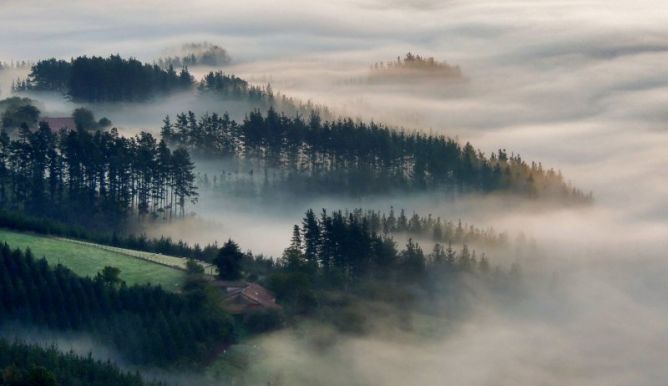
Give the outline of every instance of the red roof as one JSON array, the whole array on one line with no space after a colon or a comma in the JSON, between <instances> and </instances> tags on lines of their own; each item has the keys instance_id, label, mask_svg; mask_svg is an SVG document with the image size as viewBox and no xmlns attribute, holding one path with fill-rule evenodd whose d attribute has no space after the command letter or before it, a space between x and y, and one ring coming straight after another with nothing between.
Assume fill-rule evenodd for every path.
<instances>
[{"instance_id":1,"label":"red roof","mask_svg":"<svg viewBox=\"0 0 668 386\"><path fill-rule=\"evenodd\" d=\"M39 120L47 124L52 130L57 131L61 129L74 130L76 129L76 125L74 119L71 117L44 117Z\"/></svg>"},{"instance_id":2,"label":"red roof","mask_svg":"<svg viewBox=\"0 0 668 386\"><path fill-rule=\"evenodd\" d=\"M280 305L277 304L274 296L271 292L258 284L241 281L232 282L228 281L214 281L213 285L225 290L224 299L229 312L242 312L257 308L280 309Z\"/></svg>"}]
</instances>

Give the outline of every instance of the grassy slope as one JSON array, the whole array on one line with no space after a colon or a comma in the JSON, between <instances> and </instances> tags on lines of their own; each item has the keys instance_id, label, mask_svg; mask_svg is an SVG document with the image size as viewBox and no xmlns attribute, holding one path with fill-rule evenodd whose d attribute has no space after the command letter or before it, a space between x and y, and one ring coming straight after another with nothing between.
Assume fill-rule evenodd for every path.
<instances>
[{"instance_id":1,"label":"grassy slope","mask_svg":"<svg viewBox=\"0 0 668 386\"><path fill-rule=\"evenodd\" d=\"M128 285L149 283L159 285L168 290L178 290L185 275L183 271L141 259L150 257L141 252L103 246L71 240L18 232L0 229L0 242L7 242L11 248L30 248L37 258L45 257L50 264L56 264L60 263L79 275L92 277L106 266L118 267L121 271L121 277ZM153 260L159 260L160 263L170 265L175 262L174 257L156 256Z\"/></svg>"}]
</instances>

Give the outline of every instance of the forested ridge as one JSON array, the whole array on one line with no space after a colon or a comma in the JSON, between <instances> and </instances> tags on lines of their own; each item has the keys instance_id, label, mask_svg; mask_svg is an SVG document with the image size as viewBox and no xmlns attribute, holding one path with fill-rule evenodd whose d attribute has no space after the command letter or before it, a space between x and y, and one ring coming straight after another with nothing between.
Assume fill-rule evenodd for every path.
<instances>
[{"instance_id":1,"label":"forested ridge","mask_svg":"<svg viewBox=\"0 0 668 386\"><path fill-rule=\"evenodd\" d=\"M560 172L545 168L539 163L527 163L518 155L508 155L504 149L487 156L468 143L462 146L454 140L445 136L399 131L380 124L359 122L348 119L323 122L317 114L312 114L307 120L299 116L289 117L270 108L265 115L258 111L250 112L240 124L225 114L206 114L198 118L191 112L178 114L174 123L166 116L162 130L162 138L171 146L183 146L197 156L227 158L237 161L240 169L264 171L266 183L273 184L302 193L344 193L358 195L395 191L405 192L412 191L441 190L452 193L483 192L506 192L532 198L551 198L571 203L588 203L592 198L565 182Z\"/></svg>"},{"instance_id":2,"label":"forested ridge","mask_svg":"<svg viewBox=\"0 0 668 386\"><path fill-rule=\"evenodd\" d=\"M196 201L197 193L194 184L194 166L187 151L182 149L170 150L163 141L159 142L150 134L143 132L132 138L121 137L116 130L89 132L82 130L53 132L47 125L42 124L37 131L32 132L25 127L20 129L18 137L12 140L4 132L0 134L0 208L77 222L107 221L111 223L121 221L131 214L169 217L184 214L186 203Z\"/></svg>"},{"instance_id":3,"label":"forested ridge","mask_svg":"<svg viewBox=\"0 0 668 386\"><path fill-rule=\"evenodd\" d=\"M152 285L127 287L110 275L101 274L95 279L78 277L62 266L50 267L44 259L36 260L30 251L11 250L8 244L0 246L0 291L3 295L0 304L0 323L20 322L25 326L45 327L55 331L76 331L90 334L96 339L122 353L127 360L137 364L196 364L205 360L223 345L231 343L235 339L232 323L220 309L210 303L202 289L188 286L185 294L172 294Z\"/></svg>"},{"instance_id":4,"label":"forested ridge","mask_svg":"<svg viewBox=\"0 0 668 386\"><path fill-rule=\"evenodd\" d=\"M200 56L190 56L182 58L171 58L158 64L145 64L133 58L125 59L117 55L106 57L94 57L80 56L69 61L54 59L42 60L32 65L30 75L25 79L19 79L14 84L13 91L54 91L62 93L75 101L92 102L141 102L180 91L198 91L200 95L207 95L224 101L229 100L249 103L256 108L265 109L272 107L289 114L308 114L314 110L326 117L332 116L326 107L314 105L310 102L304 103L272 91L271 85L257 86L231 74L225 74L221 71L210 71L201 81L197 82L187 68L191 63L202 64L214 60L219 53L214 52ZM178 72L174 69L181 67Z\"/></svg>"}]
</instances>

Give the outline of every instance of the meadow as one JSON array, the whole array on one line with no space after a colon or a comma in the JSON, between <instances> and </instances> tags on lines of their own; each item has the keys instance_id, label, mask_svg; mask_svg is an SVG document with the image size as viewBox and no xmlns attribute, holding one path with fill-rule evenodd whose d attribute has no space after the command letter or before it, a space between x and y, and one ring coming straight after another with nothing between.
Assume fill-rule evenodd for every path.
<instances>
[{"instance_id":1,"label":"meadow","mask_svg":"<svg viewBox=\"0 0 668 386\"><path fill-rule=\"evenodd\" d=\"M128 285L149 283L162 286L166 290L175 291L179 290L185 275L183 268L186 260L175 257L160 255L125 249L112 247L66 239L27 233L23 233L0 229L0 242L6 242L10 247L23 249L30 248L35 257L39 258L43 257L52 265L61 264L81 276L93 277L107 265L121 269L120 277Z\"/></svg>"}]
</instances>

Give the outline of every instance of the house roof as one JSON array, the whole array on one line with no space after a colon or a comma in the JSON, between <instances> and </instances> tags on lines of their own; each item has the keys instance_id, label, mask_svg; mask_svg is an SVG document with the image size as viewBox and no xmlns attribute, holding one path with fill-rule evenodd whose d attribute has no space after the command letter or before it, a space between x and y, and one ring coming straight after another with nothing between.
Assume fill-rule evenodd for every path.
<instances>
[{"instance_id":1,"label":"house roof","mask_svg":"<svg viewBox=\"0 0 668 386\"><path fill-rule=\"evenodd\" d=\"M252 302L267 308L276 308L281 307L276 304L274 295L268 290L258 284L241 281L216 281L211 284L217 287L225 289L225 297L227 300L236 296L241 296Z\"/></svg>"},{"instance_id":2,"label":"house roof","mask_svg":"<svg viewBox=\"0 0 668 386\"><path fill-rule=\"evenodd\" d=\"M48 125L52 130L56 130L65 129L72 130L76 129L76 123L72 117L41 117L39 122L44 122L48 124Z\"/></svg>"}]
</instances>

